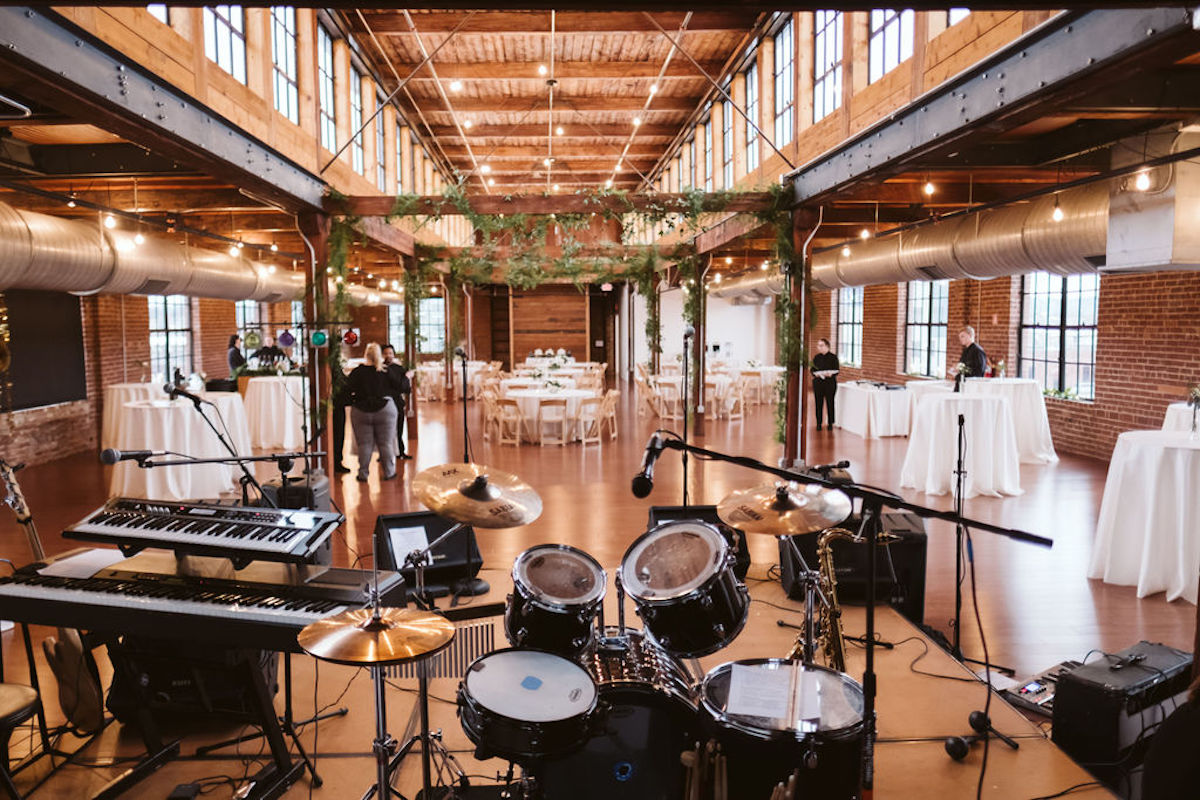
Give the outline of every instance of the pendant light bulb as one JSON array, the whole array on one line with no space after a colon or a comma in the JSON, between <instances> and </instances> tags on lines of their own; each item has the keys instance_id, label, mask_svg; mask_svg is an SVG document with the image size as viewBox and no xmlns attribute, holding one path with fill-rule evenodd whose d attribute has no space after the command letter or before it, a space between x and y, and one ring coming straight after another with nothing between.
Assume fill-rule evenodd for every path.
<instances>
[{"instance_id":1,"label":"pendant light bulb","mask_svg":"<svg viewBox=\"0 0 1200 800\"><path fill-rule=\"evenodd\" d=\"M115 217L111 214L106 214L103 223L106 229L114 229L116 226L116 221Z\"/></svg>"},{"instance_id":2,"label":"pendant light bulb","mask_svg":"<svg viewBox=\"0 0 1200 800\"><path fill-rule=\"evenodd\" d=\"M1145 192L1150 188L1150 179L1148 171L1144 170L1138 172L1135 181L1135 187L1138 191Z\"/></svg>"},{"instance_id":3,"label":"pendant light bulb","mask_svg":"<svg viewBox=\"0 0 1200 800\"><path fill-rule=\"evenodd\" d=\"M1059 205L1057 197L1056 196L1055 204L1052 213L1052 220L1056 222L1061 222L1064 217L1064 213Z\"/></svg>"},{"instance_id":4,"label":"pendant light bulb","mask_svg":"<svg viewBox=\"0 0 1200 800\"><path fill-rule=\"evenodd\" d=\"M842 257L850 257L851 251L849 245L843 245L841 252Z\"/></svg>"}]
</instances>

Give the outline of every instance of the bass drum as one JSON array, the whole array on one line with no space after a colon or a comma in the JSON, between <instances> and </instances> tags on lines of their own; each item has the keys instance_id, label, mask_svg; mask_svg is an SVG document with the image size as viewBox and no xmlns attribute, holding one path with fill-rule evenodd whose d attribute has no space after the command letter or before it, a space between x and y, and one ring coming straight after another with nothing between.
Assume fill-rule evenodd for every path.
<instances>
[{"instance_id":1,"label":"bass drum","mask_svg":"<svg viewBox=\"0 0 1200 800\"><path fill-rule=\"evenodd\" d=\"M754 659L723 664L708 672L699 695L708 737L718 740L727 759L728 786L732 795L749 798L770 797L774 786L799 769L798 796L826 800L851 800L859 796L862 760L863 688L849 676L820 666L803 666L800 662L777 659ZM767 706L787 709L782 716L757 716L755 706L773 691L779 696L767 700ZM743 687L755 687L743 696Z\"/></svg>"},{"instance_id":2,"label":"bass drum","mask_svg":"<svg viewBox=\"0 0 1200 800\"><path fill-rule=\"evenodd\" d=\"M479 658L469 667L458 688L458 714L465 733L477 747L477 756L481 758L499 757L518 763L525 764L570 752L584 744L590 732L597 703L597 688L591 676L576 663L555 654L533 650L506 649L493 652Z\"/></svg>"},{"instance_id":3,"label":"bass drum","mask_svg":"<svg viewBox=\"0 0 1200 800\"><path fill-rule=\"evenodd\" d=\"M603 724L579 750L563 758L544 763L541 776L546 797L576 800L611 800L618 797L633 800L678 800L683 794L684 774L679 755L691 746L696 725L696 704L689 676L677 660L640 631L626 628L624 637L612 626L580 656L584 666L596 682L602 706Z\"/></svg>"},{"instance_id":4,"label":"bass drum","mask_svg":"<svg viewBox=\"0 0 1200 800\"><path fill-rule=\"evenodd\" d=\"M536 648L572 657L580 653L594 638L593 624L606 591L606 574L597 561L583 551L566 545L546 544L527 549L518 556L512 568L513 592L507 599L505 614L505 633L510 643L517 647Z\"/></svg>"},{"instance_id":5,"label":"bass drum","mask_svg":"<svg viewBox=\"0 0 1200 800\"><path fill-rule=\"evenodd\" d=\"M713 526L697 519L659 524L635 540L623 557L618 576L622 587L634 602L646 627L663 647L674 654L691 658L710 654L730 643L741 631L748 617L749 599L747 588L736 578L732 551L724 536Z\"/></svg>"}]
</instances>

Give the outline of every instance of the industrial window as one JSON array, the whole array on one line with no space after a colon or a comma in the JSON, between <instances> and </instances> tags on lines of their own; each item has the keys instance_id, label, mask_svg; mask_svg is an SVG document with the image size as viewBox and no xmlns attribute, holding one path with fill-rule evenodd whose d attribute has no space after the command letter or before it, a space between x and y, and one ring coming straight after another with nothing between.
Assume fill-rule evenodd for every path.
<instances>
[{"instance_id":1,"label":"industrial window","mask_svg":"<svg viewBox=\"0 0 1200 800\"><path fill-rule=\"evenodd\" d=\"M295 338L296 342L293 346L290 358L294 364L307 363L307 355L308 337L310 332L305 318L304 301L292 301L290 305L291 317L291 332Z\"/></svg>"},{"instance_id":2,"label":"industrial window","mask_svg":"<svg viewBox=\"0 0 1200 800\"><path fill-rule=\"evenodd\" d=\"M192 372L192 361L191 302L189 297L181 295L166 296L148 296L150 355L150 370L154 384L173 380L176 371L185 376Z\"/></svg>"},{"instance_id":3,"label":"industrial window","mask_svg":"<svg viewBox=\"0 0 1200 800\"><path fill-rule=\"evenodd\" d=\"M384 98L382 94L376 94L376 108L380 110L375 119L376 146L377 186L381 192L386 192L386 168L384 114L382 110L384 103Z\"/></svg>"},{"instance_id":4,"label":"industrial window","mask_svg":"<svg viewBox=\"0 0 1200 800\"><path fill-rule=\"evenodd\" d=\"M757 169L759 162L759 150L758 135L756 125L759 118L759 109L757 64L752 64L743 74L745 85L746 109L746 164L747 172Z\"/></svg>"},{"instance_id":5,"label":"industrial window","mask_svg":"<svg viewBox=\"0 0 1200 800\"><path fill-rule=\"evenodd\" d=\"M863 287L851 287L838 290L837 337L837 354L842 364L854 366L862 366L863 309Z\"/></svg>"},{"instance_id":6,"label":"industrial window","mask_svg":"<svg viewBox=\"0 0 1200 800\"><path fill-rule=\"evenodd\" d=\"M148 4L145 9L153 16L161 22L169 25L169 12L166 4Z\"/></svg>"},{"instance_id":7,"label":"industrial window","mask_svg":"<svg viewBox=\"0 0 1200 800\"><path fill-rule=\"evenodd\" d=\"M204 35L206 56L224 70L244 84L246 83L246 64L244 18L244 13L241 5L220 5L203 8Z\"/></svg>"},{"instance_id":8,"label":"industrial window","mask_svg":"<svg viewBox=\"0 0 1200 800\"><path fill-rule=\"evenodd\" d=\"M906 338L906 372L910 374L937 377L942 377L945 372L947 340L948 306L948 279L934 281L908 282L907 289Z\"/></svg>"},{"instance_id":9,"label":"industrial window","mask_svg":"<svg viewBox=\"0 0 1200 800\"><path fill-rule=\"evenodd\" d=\"M696 148L695 137L688 139L686 144L687 150L688 164L686 172L687 188L695 188L697 184L697 171Z\"/></svg>"},{"instance_id":10,"label":"industrial window","mask_svg":"<svg viewBox=\"0 0 1200 800\"><path fill-rule=\"evenodd\" d=\"M774 141L777 147L792 141L794 132L794 44L793 21L790 16L774 38Z\"/></svg>"},{"instance_id":11,"label":"industrial window","mask_svg":"<svg viewBox=\"0 0 1200 800\"><path fill-rule=\"evenodd\" d=\"M332 152L337 148L333 39L324 26L318 24L317 33L319 109L321 142L322 146Z\"/></svg>"},{"instance_id":12,"label":"industrial window","mask_svg":"<svg viewBox=\"0 0 1200 800\"><path fill-rule=\"evenodd\" d=\"M816 10L814 19L814 122L819 121L840 107L842 91L842 71L844 35L843 30L843 15L841 11L831 10Z\"/></svg>"},{"instance_id":13,"label":"industrial window","mask_svg":"<svg viewBox=\"0 0 1200 800\"><path fill-rule=\"evenodd\" d=\"M419 326L420 340L419 349L421 354L443 354L445 347L445 302L442 296L434 296L421 299L419 303Z\"/></svg>"},{"instance_id":14,"label":"industrial window","mask_svg":"<svg viewBox=\"0 0 1200 800\"><path fill-rule=\"evenodd\" d=\"M733 121L734 109L732 101L726 100L723 103L722 128L722 149L723 189L730 190L734 187L733 128ZM726 85L727 94L730 87Z\"/></svg>"},{"instance_id":15,"label":"industrial window","mask_svg":"<svg viewBox=\"0 0 1200 800\"><path fill-rule=\"evenodd\" d=\"M404 193L403 168L403 157L402 159L403 145L405 140L404 133L404 129L401 125L397 125L395 137L395 159L396 191L398 195Z\"/></svg>"},{"instance_id":16,"label":"industrial window","mask_svg":"<svg viewBox=\"0 0 1200 800\"><path fill-rule=\"evenodd\" d=\"M388 305L388 341L396 350L398 360L404 361L405 355L405 305Z\"/></svg>"},{"instance_id":17,"label":"industrial window","mask_svg":"<svg viewBox=\"0 0 1200 800\"><path fill-rule=\"evenodd\" d=\"M362 77L358 70L352 67L350 73L350 125L352 138L351 147L351 160L353 171L365 176L365 152L362 129L363 119Z\"/></svg>"},{"instance_id":18,"label":"industrial window","mask_svg":"<svg viewBox=\"0 0 1200 800\"><path fill-rule=\"evenodd\" d=\"M947 26L950 27L965 19L972 11L968 8L950 8L947 12Z\"/></svg>"},{"instance_id":19,"label":"industrial window","mask_svg":"<svg viewBox=\"0 0 1200 800\"><path fill-rule=\"evenodd\" d=\"M1022 277L1021 315L1018 360L1019 376L1037 380L1044 390L1055 391L1086 400L1094 400L1099 278L1095 274L1061 276L1037 272Z\"/></svg>"},{"instance_id":20,"label":"industrial window","mask_svg":"<svg viewBox=\"0 0 1200 800\"><path fill-rule=\"evenodd\" d=\"M247 333L251 331L262 333L262 325L261 306L257 301L245 300L235 302L235 322L238 335L245 339ZM245 355L247 349L243 341L243 351Z\"/></svg>"},{"instance_id":21,"label":"industrial window","mask_svg":"<svg viewBox=\"0 0 1200 800\"><path fill-rule=\"evenodd\" d=\"M274 109L294 123L299 124L296 18L295 8L288 6L273 6L271 10L272 22L272 49L274 69Z\"/></svg>"},{"instance_id":22,"label":"industrial window","mask_svg":"<svg viewBox=\"0 0 1200 800\"><path fill-rule=\"evenodd\" d=\"M893 9L874 9L870 12L869 43L869 71L868 82L873 83L895 68L902 62L912 56L914 39L914 12L910 9L899 10Z\"/></svg>"},{"instance_id":23,"label":"industrial window","mask_svg":"<svg viewBox=\"0 0 1200 800\"><path fill-rule=\"evenodd\" d=\"M704 190L707 192L712 192L714 188L713 163L713 139L712 141L713 128L711 118L711 107L706 110L705 121L703 125L704 137L704 165L703 169L704 181Z\"/></svg>"}]
</instances>

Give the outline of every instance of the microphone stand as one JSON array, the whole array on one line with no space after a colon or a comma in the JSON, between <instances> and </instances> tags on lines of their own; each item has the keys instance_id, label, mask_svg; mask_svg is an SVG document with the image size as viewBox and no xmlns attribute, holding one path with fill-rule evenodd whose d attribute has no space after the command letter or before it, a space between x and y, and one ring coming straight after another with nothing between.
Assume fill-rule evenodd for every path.
<instances>
[{"instance_id":1,"label":"microphone stand","mask_svg":"<svg viewBox=\"0 0 1200 800\"><path fill-rule=\"evenodd\" d=\"M467 358L466 353L464 350L460 355L461 362L462 382L463 389L462 399L463 407L462 411L463 417L463 434L464 438L463 449L463 463L470 463L469 452L469 435L467 401L468 397L467 374Z\"/></svg>"},{"instance_id":2,"label":"microphone stand","mask_svg":"<svg viewBox=\"0 0 1200 800\"><path fill-rule=\"evenodd\" d=\"M684 448L682 454L683 482L683 489L682 504L685 508L689 506L688 483L688 475L689 459L687 447L688 439L689 399L689 366L691 346L691 337L685 331L683 340L682 378L681 391L683 406L683 442Z\"/></svg>"},{"instance_id":3,"label":"microphone stand","mask_svg":"<svg viewBox=\"0 0 1200 800\"><path fill-rule=\"evenodd\" d=\"M1052 548L1053 540L1022 531L964 518L960 513L940 511L905 501L896 495L853 483L834 483L826 479L769 465L748 457L731 455L698 447L673 438L663 438L663 447L693 453L708 459L730 463L795 482L818 485L837 490L862 501L863 531L866 537L868 575L866 595L866 664L862 682L864 698L863 721L864 725L862 787L865 796L870 796L873 790L874 752L876 733L875 700L877 685L874 669L875 594L874 585L880 516L884 507L908 510L924 518L941 519L960 525L999 534L1011 539Z\"/></svg>"},{"instance_id":4,"label":"microphone stand","mask_svg":"<svg viewBox=\"0 0 1200 800\"><path fill-rule=\"evenodd\" d=\"M453 588L451 600L451 605L457 605L458 598L464 595L475 596L487 593L490 589L490 583L478 577L467 577L459 580ZM467 355L464 349L460 355L463 391L462 397L463 411L463 463L470 463L469 450L469 435L467 402L468 398L467 369ZM465 559L469 575L472 567L470 539L468 536L464 541ZM465 526L458 523L434 542L438 542ZM424 593L423 586L419 593L422 597Z\"/></svg>"},{"instance_id":5,"label":"microphone stand","mask_svg":"<svg viewBox=\"0 0 1200 800\"><path fill-rule=\"evenodd\" d=\"M225 449L229 452L233 460L243 473L240 481L242 492L242 505L249 505L248 485L253 485L260 497L273 508L278 508L277 504L263 492L262 486L245 465L246 461L265 460L258 458L244 458L239 455L234 447L215 425L201 407L201 400L192 397L194 407ZM166 466L170 463L145 463L139 459L139 467ZM202 461L192 460L183 463L228 463L228 459L221 462L210 460ZM277 461L284 476L283 483L286 484L286 472L283 468L283 459Z\"/></svg>"}]
</instances>

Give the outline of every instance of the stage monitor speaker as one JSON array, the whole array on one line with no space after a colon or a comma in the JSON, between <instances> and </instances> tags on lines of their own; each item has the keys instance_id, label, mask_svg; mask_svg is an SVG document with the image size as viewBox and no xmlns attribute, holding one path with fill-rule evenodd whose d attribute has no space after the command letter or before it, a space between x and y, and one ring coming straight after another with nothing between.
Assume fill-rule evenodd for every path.
<instances>
[{"instance_id":1,"label":"stage monitor speaker","mask_svg":"<svg viewBox=\"0 0 1200 800\"><path fill-rule=\"evenodd\" d=\"M745 532L731 527L719 519L714 505L690 505L688 506L652 506L649 512L649 522L650 528L666 522L682 520L699 520L714 525L725 537L733 549L735 557L734 573L739 580L744 580L751 563Z\"/></svg>"},{"instance_id":2,"label":"stage monitor speaker","mask_svg":"<svg viewBox=\"0 0 1200 800\"><path fill-rule=\"evenodd\" d=\"M923 623L926 575L927 540L923 519L910 512L889 512L882 515L883 530L899 539L879 549L877 556L876 600L890 604L911 621L919 625ZM839 601L848 604L866 602L867 553L865 545L838 539L831 542L831 547ZM799 599L803 597L803 587L798 578L799 566L787 541L780 541L780 575L782 584L789 597ZM819 569L816 552L818 534L792 537L810 569ZM862 521L856 514L839 526L856 533Z\"/></svg>"},{"instance_id":3,"label":"stage monitor speaker","mask_svg":"<svg viewBox=\"0 0 1200 800\"><path fill-rule=\"evenodd\" d=\"M450 520L427 511L377 516L375 535L375 555L379 569L395 570L402 573L409 591L415 591L416 583L415 570L404 564L407 554L425 548L455 524ZM464 526L437 545L430 554L431 564L425 569L424 576L427 587L435 595L449 594L453 584L475 578L483 565L473 527Z\"/></svg>"},{"instance_id":4,"label":"stage monitor speaker","mask_svg":"<svg viewBox=\"0 0 1200 800\"><path fill-rule=\"evenodd\" d=\"M1190 653L1160 644L1141 641L1128 649L1091 661L1059 677L1054 698L1052 740L1074 759L1111 787L1123 787L1127 776L1142 762L1147 743L1162 721L1186 700L1193 657Z\"/></svg>"},{"instance_id":5,"label":"stage monitor speaker","mask_svg":"<svg viewBox=\"0 0 1200 800\"><path fill-rule=\"evenodd\" d=\"M264 494L279 508L331 511L329 480L322 469L317 468L307 476L286 476L286 484L282 478L276 478L262 484Z\"/></svg>"}]
</instances>

